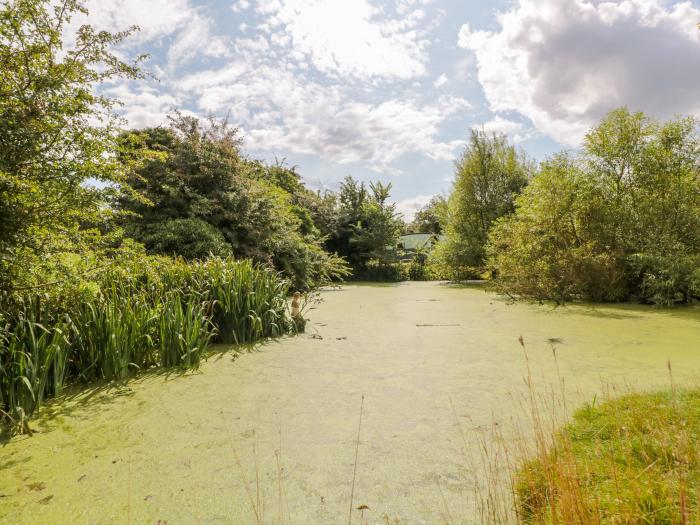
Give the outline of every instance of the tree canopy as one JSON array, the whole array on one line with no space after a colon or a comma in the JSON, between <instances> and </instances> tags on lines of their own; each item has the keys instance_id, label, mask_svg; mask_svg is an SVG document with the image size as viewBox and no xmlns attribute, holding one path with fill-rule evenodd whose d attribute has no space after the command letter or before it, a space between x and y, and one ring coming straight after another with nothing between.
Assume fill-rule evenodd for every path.
<instances>
[{"instance_id":1,"label":"tree canopy","mask_svg":"<svg viewBox=\"0 0 700 525\"><path fill-rule=\"evenodd\" d=\"M85 10L77 0L50 2L35 0L17 0L0 6L0 188L0 286L18 288L40 284L40 280L49 281L65 273L66 255L87 250L103 250L116 246L118 233L104 228L113 211L106 203L117 193L128 193L130 189L126 182L127 168L116 158L119 121L112 110L117 102L95 92L96 86L116 78L136 79L142 75L137 62L127 63L110 50L129 35L133 29L118 33L97 32L89 26L81 26L73 36L74 44L65 46L64 36L71 18Z\"/></svg>"},{"instance_id":2,"label":"tree canopy","mask_svg":"<svg viewBox=\"0 0 700 525\"><path fill-rule=\"evenodd\" d=\"M129 183L138 195L123 195L118 201L118 209L122 211L121 223L128 235L143 244L152 253L177 255L192 259L215 255L228 254L269 264L293 278L296 288L305 289L321 284L330 278L346 276L347 270L342 260L326 252L323 245L324 240L315 222L323 222L314 213L323 207L323 198L305 188L294 168L248 160L241 154L238 130L223 122L212 120L207 122L175 113L170 120L170 126L129 132L122 136L124 162L128 163L131 157L150 157L129 176Z\"/></svg>"},{"instance_id":3,"label":"tree canopy","mask_svg":"<svg viewBox=\"0 0 700 525\"><path fill-rule=\"evenodd\" d=\"M696 121L691 118L681 118L664 123L657 122L641 113L633 113L624 108L612 112L587 135L581 156L558 155L545 162L537 175L518 200L516 213L500 220L492 232L489 246L490 262L500 288L510 293L541 299L554 299L560 302L576 298L600 301L616 301L634 299L666 305L688 301L700 295L700 154Z\"/></svg>"},{"instance_id":4,"label":"tree canopy","mask_svg":"<svg viewBox=\"0 0 700 525\"><path fill-rule=\"evenodd\" d=\"M443 228L446 239L437 246L432 258L432 264L440 268L439 272L448 277L459 279L479 276L484 270L486 259L486 247L489 231L495 220L514 211L516 197L527 183L533 168L531 161L507 142L505 135L489 134L480 130L472 130L470 140L456 166L455 181L445 209L442 213L445 217Z\"/></svg>"}]
</instances>

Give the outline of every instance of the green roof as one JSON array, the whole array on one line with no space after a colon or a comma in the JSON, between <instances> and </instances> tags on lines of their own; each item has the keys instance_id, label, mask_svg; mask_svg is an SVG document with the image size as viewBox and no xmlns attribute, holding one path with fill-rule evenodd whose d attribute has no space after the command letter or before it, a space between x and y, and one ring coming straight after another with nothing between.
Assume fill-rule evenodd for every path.
<instances>
[{"instance_id":1,"label":"green roof","mask_svg":"<svg viewBox=\"0 0 700 525\"><path fill-rule=\"evenodd\" d=\"M421 233L417 234L410 234L399 237L399 245L408 250L417 250L425 248L432 244L432 240L436 237L434 234ZM438 239L442 239L444 236L440 235Z\"/></svg>"}]
</instances>

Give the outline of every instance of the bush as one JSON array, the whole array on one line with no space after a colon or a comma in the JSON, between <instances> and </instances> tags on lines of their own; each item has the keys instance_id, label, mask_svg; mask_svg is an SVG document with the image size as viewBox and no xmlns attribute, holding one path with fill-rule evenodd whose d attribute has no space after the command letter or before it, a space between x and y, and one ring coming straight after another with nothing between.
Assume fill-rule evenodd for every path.
<instances>
[{"instance_id":1,"label":"bush","mask_svg":"<svg viewBox=\"0 0 700 525\"><path fill-rule=\"evenodd\" d=\"M684 253L671 253L661 255L637 254L630 257L629 262L639 281L639 299L643 302L669 307L679 303L687 303L694 297L700 297L700 255L691 255Z\"/></svg>"},{"instance_id":2,"label":"bush","mask_svg":"<svg viewBox=\"0 0 700 525\"><path fill-rule=\"evenodd\" d=\"M428 256L427 263L428 270L433 279L442 279L446 280L457 281L480 278L484 271L484 267L477 267L464 264L460 258L454 256L454 254L460 251L454 244L460 241L454 237L451 240L449 237L436 243Z\"/></svg>"},{"instance_id":3,"label":"bush","mask_svg":"<svg viewBox=\"0 0 700 525\"><path fill-rule=\"evenodd\" d=\"M176 112L170 119L170 126L128 132L120 136L123 144L120 160L127 166L136 166L128 178L136 193L125 195L116 202L121 225L130 238L144 245L149 253L184 257L189 260L202 259L210 255L249 259L274 267L292 280L297 289L308 290L345 277L349 267L341 258L324 251L324 236L314 222L326 225L324 212L315 213L316 206L332 205L305 187L296 171L281 164L270 165L243 158L239 130L217 120L203 121ZM135 163L133 158L144 160Z\"/></svg>"},{"instance_id":4,"label":"bush","mask_svg":"<svg viewBox=\"0 0 700 525\"><path fill-rule=\"evenodd\" d=\"M585 154L582 159L560 154L543 163L539 172L517 200L515 214L498 220L489 234L489 265L499 289L505 293L542 300L551 299L561 303L569 300L616 301L635 299L664 306L690 302L699 297L697 276L700 271L700 194L696 166L700 157L696 146L695 123L692 119L681 119L660 125L639 114L631 114L625 109L613 112L587 136Z\"/></svg>"},{"instance_id":5,"label":"bush","mask_svg":"<svg viewBox=\"0 0 700 525\"><path fill-rule=\"evenodd\" d=\"M157 223L149 228L149 233L144 235L143 242L150 253L173 256L180 256L188 260L203 259L211 255L225 257L232 255L232 248L218 229L205 221L195 218L171 219L163 222Z\"/></svg>"},{"instance_id":6,"label":"bush","mask_svg":"<svg viewBox=\"0 0 700 525\"><path fill-rule=\"evenodd\" d=\"M408 280L408 267L404 264L400 262L383 262L373 259L356 272L354 278L359 281L382 282L399 282Z\"/></svg>"},{"instance_id":7,"label":"bush","mask_svg":"<svg viewBox=\"0 0 700 525\"><path fill-rule=\"evenodd\" d=\"M414 281L424 281L429 280L428 277L425 259L424 258L416 257L409 262L407 266L407 272L409 280Z\"/></svg>"}]
</instances>

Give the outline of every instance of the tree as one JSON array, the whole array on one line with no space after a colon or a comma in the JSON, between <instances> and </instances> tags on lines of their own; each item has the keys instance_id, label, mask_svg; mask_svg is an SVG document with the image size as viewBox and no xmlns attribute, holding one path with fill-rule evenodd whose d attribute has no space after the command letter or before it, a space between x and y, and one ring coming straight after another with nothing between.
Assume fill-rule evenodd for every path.
<instances>
[{"instance_id":1,"label":"tree","mask_svg":"<svg viewBox=\"0 0 700 525\"><path fill-rule=\"evenodd\" d=\"M666 305L689 301L700 295L700 151L695 120L683 118L660 124L640 113L632 113L623 107L608 114L586 137L583 154L578 157L557 156L547 161L517 202L517 213L500 220L491 233L489 250L491 267L502 290L513 294L562 302L578 298L599 301L616 301L632 299Z\"/></svg>"},{"instance_id":2,"label":"tree","mask_svg":"<svg viewBox=\"0 0 700 525\"><path fill-rule=\"evenodd\" d=\"M351 177L347 177L341 186L338 199L339 203L339 213L338 228L330 237L327 244L330 249L345 257L357 272L362 273L366 271L370 263L384 265L393 261L392 257L403 227L403 222L396 212L395 205L388 202L392 184L370 183L369 190L363 182L356 181Z\"/></svg>"},{"instance_id":3,"label":"tree","mask_svg":"<svg viewBox=\"0 0 700 525\"><path fill-rule=\"evenodd\" d=\"M500 289L510 294L526 296L540 300L552 299L561 304L575 293L579 293L584 282L590 298L619 289L620 269L615 267L615 259L597 244L592 242L588 233L592 225L590 218L599 216L599 203L594 186L574 158L564 154L559 154L543 162L539 172L517 200L517 213L498 219L491 230L488 248L490 268Z\"/></svg>"},{"instance_id":4,"label":"tree","mask_svg":"<svg viewBox=\"0 0 700 525\"><path fill-rule=\"evenodd\" d=\"M116 204L123 213L122 224L129 236L142 243L153 253L170 254L199 258L207 250L231 253L238 258L249 258L269 265L291 277L296 288L306 289L348 274L344 261L323 250L323 239L315 225L311 212L304 207L305 199L312 199L313 194L305 188L295 170L279 164L269 166L261 162L245 159L240 152L241 141L237 130L226 123L213 120L206 122L176 113L171 118L169 127L130 132L121 138L125 146L122 162L129 164L131 155L149 158L134 171L128 182L147 200L124 195ZM175 233L186 243L175 243ZM192 244L197 236L201 237L201 243Z\"/></svg>"},{"instance_id":5,"label":"tree","mask_svg":"<svg viewBox=\"0 0 700 525\"><path fill-rule=\"evenodd\" d=\"M433 265L441 268L440 273L459 279L477 276L483 272L486 260L486 244L491 226L498 218L512 213L515 208L515 199L526 185L532 171L531 162L508 143L505 135L489 135L482 131L472 130L469 143L456 165L456 179L447 203L446 222L444 226L445 240L437 245L431 257Z\"/></svg>"},{"instance_id":6,"label":"tree","mask_svg":"<svg viewBox=\"0 0 700 525\"><path fill-rule=\"evenodd\" d=\"M125 183L128 167L116 161L118 123L112 111L116 102L97 93L99 84L119 77L133 79L142 75L136 63L126 63L109 50L135 29L113 34L83 26L78 29L72 46L65 48L64 35L72 16L86 12L78 0L13 0L0 6L0 285L3 289L24 287L50 281L68 270L60 265L63 255L113 247L117 234L105 238L103 226L112 214L107 202L111 195L131 191Z\"/></svg>"},{"instance_id":7,"label":"tree","mask_svg":"<svg viewBox=\"0 0 700 525\"><path fill-rule=\"evenodd\" d=\"M441 195L434 195L431 200L418 211L416 213L413 220L407 227L409 233L425 233L437 235L441 234L443 230L442 224L446 220L447 210L447 199Z\"/></svg>"},{"instance_id":8,"label":"tree","mask_svg":"<svg viewBox=\"0 0 700 525\"><path fill-rule=\"evenodd\" d=\"M361 220L353 226L354 232L350 239L350 247L364 266L371 260L376 260L382 262L388 262L396 247L399 236L403 228L403 222L399 217L393 204L388 204L391 188L391 183L385 185L380 182L371 182L370 187L371 192L361 207Z\"/></svg>"}]
</instances>

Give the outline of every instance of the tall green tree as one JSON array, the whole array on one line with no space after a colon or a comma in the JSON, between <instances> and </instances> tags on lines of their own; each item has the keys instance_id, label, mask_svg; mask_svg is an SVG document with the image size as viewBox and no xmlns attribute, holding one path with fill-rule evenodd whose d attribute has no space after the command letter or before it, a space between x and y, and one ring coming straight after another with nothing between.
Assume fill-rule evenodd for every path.
<instances>
[{"instance_id":1,"label":"tall green tree","mask_svg":"<svg viewBox=\"0 0 700 525\"><path fill-rule=\"evenodd\" d=\"M368 261L373 260L384 262L389 261L397 245L398 239L403 229L403 222L398 215L394 204L388 202L392 185L378 182L370 182L369 198L364 201L361 210L362 216L360 221L353 226L354 232L350 239L350 248L362 265L366 265Z\"/></svg>"},{"instance_id":2,"label":"tall green tree","mask_svg":"<svg viewBox=\"0 0 700 525\"><path fill-rule=\"evenodd\" d=\"M359 274L364 273L370 263L384 265L393 261L393 254L403 227L403 222L396 211L395 205L389 202L391 185L378 182L370 183L369 188L363 182L357 181L351 177L347 177L342 184L338 195L339 207L338 225L336 231L332 233L327 243L330 249L345 257Z\"/></svg>"},{"instance_id":3,"label":"tall green tree","mask_svg":"<svg viewBox=\"0 0 700 525\"><path fill-rule=\"evenodd\" d=\"M138 193L136 198L126 195L119 199L118 206L123 213L122 223L127 234L145 245L150 252L194 258L230 254L268 264L292 278L297 288L306 289L347 274L343 260L323 250L323 239L315 224L311 211L304 207L306 199L312 199L314 194L305 188L295 170L279 164L269 165L244 158L241 152L238 130L223 122L214 120L207 122L175 113L167 127L130 132L122 137L125 152L121 160L129 165L132 154L139 158L148 157L129 179L129 183Z\"/></svg>"},{"instance_id":4,"label":"tall green tree","mask_svg":"<svg viewBox=\"0 0 700 525\"><path fill-rule=\"evenodd\" d=\"M695 119L681 118L664 123L657 122L644 115L621 108L610 113L586 136L583 153L578 157L556 157L548 161L518 201L516 213L500 222L493 230L490 243L491 263L500 287L507 292L530 297L554 299L560 302L577 298L607 301L634 299L666 305L689 301L700 296L700 146Z\"/></svg>"},{"instance_id":5,"label":"tall green tree","mask_svg":"<svg viewBox=\"0 0 700 525\"><path fill-rule=\"evenodd\" d=\"M135 29L113 34L82 25L72 37L73 44L67 47L64 40L71 17L86 12L79 0L13 0L0 5L0 286L5 289L32 286L61 277L68 270L60 264L68 253L78 254L115 245L113 239L105 239L100 233L111 214L108 202L113 193L130 191L125 179L130 168L117 161L119 120L112 114L116 102L98 93L100 84L118 78L134 79L142 76L137 64L124 62L111 50Z\"/></svg>"},{"instance_id":6,"label":"tall green tree","mask_svg":"<svg viewBox=\"0 0 700 525\"><path fill-rule=\"evenodd\" d=\"M532 172L532 163L510 143L504 135L490 134L480 130L472 130L470 140L456 166L455 182L448 200L444 232L446 239L437 246L432 255L432 264L440 268L439 273L458 279L473 277L483 273L486 260L486 245L490 228L498 218L512 213L515 208L515 199L527 184Z\"/></svg>"}]
</instances>

